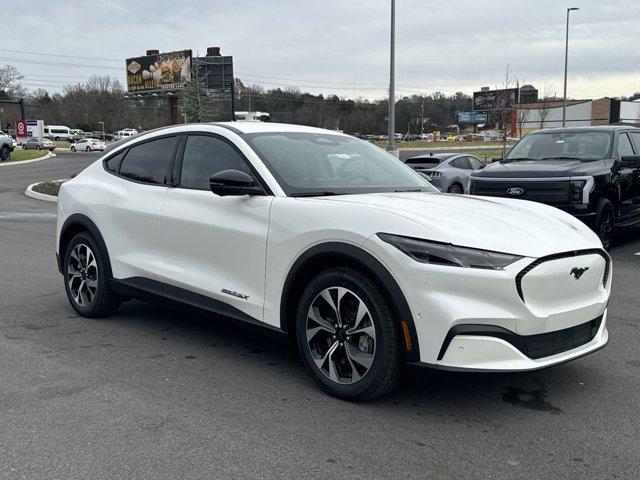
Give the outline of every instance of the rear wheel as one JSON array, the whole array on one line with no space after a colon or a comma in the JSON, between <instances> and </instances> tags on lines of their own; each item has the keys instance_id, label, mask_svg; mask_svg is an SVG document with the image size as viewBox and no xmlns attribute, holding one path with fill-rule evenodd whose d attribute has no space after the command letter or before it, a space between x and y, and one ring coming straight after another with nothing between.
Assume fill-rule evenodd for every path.
<instances>
[{"instance_id":1,"label":"rear wheel","mask_svg":"<svg viewBox=\"0 0 640 480\"><path fill-rule=\"evenodd\" d=\"M37 146L36 144L36 150L40 150L41 148L42 147L38 144Z\"/></svg>"},{"instance_id":2,"label":"rear wheel","mask_svg":"<svg viewBox=\"0 0 640 480\"><path fill-rule=\"evenodd\" d=\"M72 145L70 148L71 152L75 152L76 150L75 146Z\"/></svg>"},{"instance_id":3,"label":"rear wheel","mask_svg":"<svg viewBox=\"0 0 640 480\"><path fill-rule=\"evenodd\" d=\"M609 250L613 242L615 223L615 212L612 204L608 199L604 198L598 202L596 212L595 231L600 238L605 249Z\"/></svg>"},{"instance_id":4,"label":"rear wheel","mask_svg":"<svg viewBox=\"0 0 640 480\"><path fill-rule=\"evenodd\" d=\"M90 234L84 232L78 234L69 242L64 255L63 272L67 296L72 306L80 316L94 318L101 317L111 314L120 306L122 299L111 291L108 281L106 253L102 252L94 239Z\"/></svg>"},{"instance_id":5,"label":"rear wheel","mask_svg":"<svg viewBox=\"0 0 640 480\"><path fill-rule=\"evenodd\" d=\"M460 184L456 183L452 185L451 185L448 190L448 193L457 194L463 194L464 192L463 188Z\"/></svg>"},{"instance_id":6,"label":"rear wheel","mask_svg":"<svg viewBox=\"0 0 640 480\"><path fill-rule=\"evenodd\" d=\"M398 334L392 308L382 290L368 276L349 268L332 268L320 274L312 280L305 290L298 308L296 328L297 344L305 365L318 385L332 395L352 401L362 401L379 397L392 390L397 384L401 368Z\"/></svg>"},{"instance_id":7,"label":"rear wheel","mask_svg":"<svg viewBox=\"0 0 640 480\"><path fill-rule=\"evenodd\" d=\"M91 152L91 147L89 146L86 147L86 152Z\"/></svg>"}]
</instances>

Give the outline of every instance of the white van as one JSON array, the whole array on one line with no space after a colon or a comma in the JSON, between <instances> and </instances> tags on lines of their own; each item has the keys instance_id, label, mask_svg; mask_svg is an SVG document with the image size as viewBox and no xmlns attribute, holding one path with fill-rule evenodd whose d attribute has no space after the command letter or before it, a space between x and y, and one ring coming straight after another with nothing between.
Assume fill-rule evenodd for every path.
<instances>
[{"instance_id":1,"label":"white van","mask_svg":"<svg viewBox=\"0 0 640 480\"><path fill-rule=\"evenodd\" d=\"M44 137L57 141L62 140L67 140L72 135L71 128L64 126L60 126L50 125L44 127Z\"/></svg>"}]
</instances>

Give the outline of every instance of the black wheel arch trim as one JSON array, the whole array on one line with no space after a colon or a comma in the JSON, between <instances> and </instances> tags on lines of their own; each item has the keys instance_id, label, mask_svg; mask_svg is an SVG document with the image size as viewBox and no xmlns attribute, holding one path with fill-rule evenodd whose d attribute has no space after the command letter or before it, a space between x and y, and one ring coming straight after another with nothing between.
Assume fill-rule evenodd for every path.
<instances>
[{"instance_id":1,"label":"black wheel arch trim","mask_svg":"<svg viewBox=\"0 0 640 480\"><path fill-rule=\"evenodd\" d=\"M82 227L82 229L88 231L97 243L103 255L107 256L106 269L107 277L112 279L112 271L107 247L103 237L95 223L87 216L83 214L77 213L69 216L62 225L59 238L57 260L59 273L63 273L63 265L65 253L65 245L62 243L65 239L65 235L68 230L73 227Z\"/></svg>"},{"instance_id":2,"label":"black wheel arch trim","mask_svg":"<svg viewBox=\"0 0 640 480\"><path fill-rule=\"evenodd\" d=\"M282 331L288 332L287 309L289 301L289 296L296 278L310 262L320 260L324 257L341 257L354 263L373 276L376 281L380 284L391 301L392 306L398 315L398 321L399 335L404 339L404 330L400 322L407 322L410 338L410 351L407 347L406 342L402 342L402 347L405 352L407 361L412 362L420 361L420 353L417 333L411 310L405 297L397 282L384 265L372 255L361 248L350 244L339 242L328 242L313 246L300 255L294 263L288 273L283 286L280 304L280 327Z\"/></svg>"}]
</instances>

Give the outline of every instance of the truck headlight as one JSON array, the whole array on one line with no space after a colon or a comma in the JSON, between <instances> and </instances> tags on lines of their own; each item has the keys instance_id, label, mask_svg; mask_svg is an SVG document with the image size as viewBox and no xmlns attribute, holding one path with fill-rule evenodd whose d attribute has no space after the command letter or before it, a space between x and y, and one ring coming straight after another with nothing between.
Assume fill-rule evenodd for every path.
<instances>
[{"instance_id":1,"label":"truck headlight","mask_svg":"<svg viewBox=\"0 0 640 480\"><path fill-rule=\"evenodd\" d=\"M436 242L396 235L385 233L377 233L378 237L397 248L402 252L418 262L430 264L457 267L499 270L524 257L505 253L491 251L458 246L446 243Z\"/></svg>"},{"instance_id":2,"label":"truck headlight","mask_svg":"<svg viewBox=\"0 0 640 480\"><path fill-rule=\"evenodd\" d=\"M570 179L570 202L576 204L589 202L589 196L590 192L594 190L594 184L593 177L586 177L588 178L576 179Z\"/></svg>"}]
</instances>

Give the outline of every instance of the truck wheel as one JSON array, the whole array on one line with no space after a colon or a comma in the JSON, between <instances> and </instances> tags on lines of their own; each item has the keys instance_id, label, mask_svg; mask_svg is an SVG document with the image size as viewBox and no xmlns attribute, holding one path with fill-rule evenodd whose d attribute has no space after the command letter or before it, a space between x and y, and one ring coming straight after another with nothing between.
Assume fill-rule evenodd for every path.
<instances>
[{"instance_id":1,"label":"truck wheel","mask_svg":"<svg viewBox=\"0 0 640 480\"><path fill-rule=\"evenodd\" d=\"M10 160L10 149L5 144L0 150L0 161L6 161Z\"/></svg>"},{"instance_id":2,"label":"truck wheel","mask_svg":"<svg viewBox=\"0 0 640 480\"><path fill-rule=\"evenodd\" d=\"M615 222L615 212L612 204L608 199L604 198L598 202L596 212L595 231L600 238L605 249L609 250L613 242Z\"/></svg>"}]
</instances>

